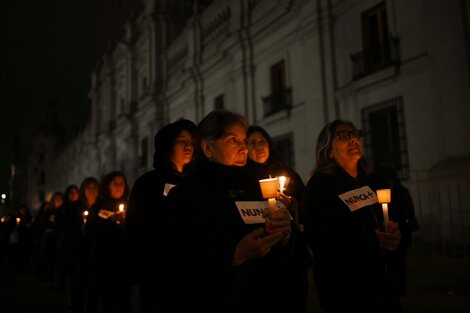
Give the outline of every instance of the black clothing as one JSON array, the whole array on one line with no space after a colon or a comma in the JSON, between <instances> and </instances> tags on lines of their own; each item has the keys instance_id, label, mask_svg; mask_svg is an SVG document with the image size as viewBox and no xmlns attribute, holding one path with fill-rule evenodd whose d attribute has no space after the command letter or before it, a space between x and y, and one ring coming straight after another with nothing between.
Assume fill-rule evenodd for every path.
<instances>
[{"instance_id":1,"label":"black clothing","mask_svg":"<svg viewBox=\"0 0 470 313\"><path fill-rule=\"evenodd\" d=\"M57 209L56 218L57 242L58 261L57 262L58 288L64 290L65 282L70 279L75 261L79 254L79 243L82 233L82 226L83 222L81 210L81 201L75 201L73 202L67 202Z\"/></svg>"},{"instance_id":2,"label":"black clothing","mask_svg":"<svg viewBox=\"0 0 470 313\"><path fill-rule=\"evenodd\" d=\"M173 300L175 304L174 312L200 311L205 312L252 312L263 313L290 312L295 300L291 299L286 291L293 287L289 285L290 265L290 243L286 246L276 245L265 257L248 261L236 267L232 266L233 257L236 245L247 233L264 226L264 224L244 224L234 201L262 201L257 182L247 175L245 168L227 166L204 160L198 166L196 172L183 184L173 188L168 197L168 211L170 215L170 229L167 240L167 267L172 279Z\"/></svg>"},{"instance_id":3,"label":"black clothing","mask_svg":"<svg viewBox=\"0 0 470 313\"><path fill-rule=\"evenodd\" d=\"M162 263L162 250L160 242L164 234L162 233L165 229L162 225L167 223L166 200L167 199L165 185L167 189L173 185L178 185L184 180L184 174L175 171L169 172L163 172L155 170L146 173L137 179L134 185L130 196L128 208L126 212L126 220L125 225L129 237L131 249L131 267L134 271L135 279L134 283L139 286L141 312L167 312L169 309L164 307L166 302L168 285L169 283L166 278L166 269Z\"/></svg>"},{"instance_id":4,"label":"black clothing","mask_svg":"<svg viewBox=\"0 0 470 313\"><path fill-rule=\"evenodd\" d=\"M344 193L367 185L374 191L384 186L372 176L360 172L357 178L353 178L341 169L336 173L331 175L320 172L315 173L307 183L303 206L306 214L305 225L305 232L309 243L313 251L314 261L313 267L314 277L321 308L326 312L383 312L383 292L386 276L386 269L384 253L380 246L374 230L384 223L380 205L377 202L371 205L365 206L352 212L338 196Z\"/></svg>"},{"instance_id":5,"label":"black clothing","mask_svg":"<svg viewBox=\"0 0 470 313\"><path fill-rule=\"evenodd\" d=\"M285 187L284 194L293 197L292 205L289 209L291 215L295 218L297 227L292 228L295 234L292 239L292 256L297 264L292 266L298 269L297 275L290 275L292 288L289 291L293 297L298 297L297 303L299 312L304 312L305 310L308 294L307 268L311 267L311 256L304 234L298 224L303 224L303 215L300 211L300 204L305 191L305 186L299 174L287 166L282 162L271 159L262 164L252 161L254 160L248 159L246 167L247 172L257 181L271 177L285 176L289 180ZM259 192L262 192L258 183Z\"/></svg>"},{"instance_id":6,"label":"black clothing","mask_svg":"<svg viewBox=\"0 0 470 313\"><path fill-rule=\"evenodd\" d=\"M86 312L96 312L98 307L102 307L100 312L130 312L131 306L131 289L129 279L129 248L124 229L124 214L115 214L106 218L102 210L115 213L118 212L120 204L127 204L126 200L120 199L103 198L92 206L85 228L85 232L90 240L90 252L88 280L88 284Z\"/></svg>"}]
</instances>

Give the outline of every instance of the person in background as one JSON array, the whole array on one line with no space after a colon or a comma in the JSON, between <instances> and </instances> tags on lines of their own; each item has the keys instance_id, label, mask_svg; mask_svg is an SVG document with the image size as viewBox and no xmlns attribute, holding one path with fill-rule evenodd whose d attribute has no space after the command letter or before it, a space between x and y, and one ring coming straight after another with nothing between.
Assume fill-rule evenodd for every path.
<instances>
[{"instance_id":1,"label":"person in background","mask_svg":"<svg viewBox=\"0 0 470 313\"><path fill-rule=\"evenodd\" d=\"M406 256L409 249L412 244L412 233L420 229L415 213L413 200L409 191L406 187L402 185L401 181L396 171L388 168L377 170L377 174L385 180L391 190L391 203L389 203L389 217L400 224L401 238L400 244L396 250L386 253L387 267L389 275L387 277L387 300L393 309L389 312L404 312L399 298L406 295Z\"/></svg>"},{"instance_id":2,"label":"person in background","mask_svg":"<svg viewBox=\"0 0 470 313\"><path fill-rule=\"evenodd\" d=\"M128 188L127 180L124 174L118 171L113 171L104 176L101 183L100 199L91 207L85 228L85 234L90 238L90 255L88 267L88 283L86 312L117 313L129 313L131 309L131 288L129 280L129 264L128 260L129 252L128 244L124 229L125 210L127 206Z\"/></svg>"},{"instance_id":3,"label":"person in background","mask_svg":"<svg viewBox=\"0 0 470 313\"><path fill-rule=\"evenodd\" d=\"M250 202L263 200L258 187L258 182L248 175L245 168L248 150L246 146L246 120L238 114L223 110L216 110L208 114L198 125L197 131L199 142L196 146L199 151L195 172L183 183L173 188L167 198L168 229L164 238L167 243L165 254L165 265L172 280L170 287L172 292L173 312L225 312L264 313L289 312L294 300L289 297L288 263L291 219L287 208L280 208L272 213L273 227L272 234L264 231L264 218L269 215L258 213L253 224L242 214L239 205L249 205Z\"/></svg>"},{"instance_id":4,"label":"person in background","mask_svg":"<svg viewBox=\"0 0 470 313\"><path fill-rule=\"evenodd\" d=\"M307 184L303 202L305 217L305 234L313 252L314 261L313 266L314 280L321 309L325 312L388 312L384 302L386 277L385 251L396 251L401 237L399 225L391 220L383 229L383 215L375 194L375 190L385 188L386 184L369 171L362 153L362 145L361 132L350 121L336 120L327 124L321 131L317 140L315 169Z\"/></svg>"},{"instance_id":5,"label":"person in background","mask_svg":"<svg viewBox=\"0 0 470 313\"><path fill-rule=\"evenodd\" d=\"M48 201L43 201L40 206L36 215L34 216L32 225L33 241L33 263L36 274L38 276L39 280L43 282L47 280L47 270L48 266L44 246L45 242L45 238L46 228L49 222L49 213L52 209L52 203Z\"/></svg>"},{"instance_id":6,"label":"person in background","mask_svg":"<svg viewBox=\"0 0 470 313\"><path fill-rule=\"evenodd\" d=\"M302 228L302 221L303 215L299 210L299 204L305 191L305 186L299 174L285 164L283 160L276 154L273 141L271 137L265 129L259 126L250 126L247 131L247 141L248 152L247 169L257 180L272 177L286 176L285 190L279 195L285 204L286 204L300 229Z\"/></svg>"},{"instance_id":7,"label":"person in background","mask_svg":"<svg viewBox=\"0 0 470 313\"><path fill-rule=\"evenodd\" d=\"M19 208L14 216L16 224L15 230L18 236L14 251L15 253L14 263L17 273L27 272L31 269L32 261L32 248L33 244L32 221L32 216L28 207L26 204L22 204Z\"/></svg>"},{"instance_id":8,"label":"person in background","mask_svg":"<svg viewBox=\"0 0 470 313\"><path fill-rule=\"evenodd\" d=\"M41 220L41 228L44 229L43 237L41 245L42 254L45 260L46 268L46 280L50 290L57 291L58 285L58 277L57 272L58 266L57 261L58 261L57 238L56 215L58 210L64 203L64 194L61 192L55 192L52 196L50 202L52 206L46 206L46 210L45 214Z\"/></svg>"},{"instance_id":9,"label":"person in background","mask_svg":"<svg viewBox=\"0 0 470 313\"><path fill-rule=\"evenodd\" d=\"M305 186L299 174L285 164L283 160L277 155L274 147L274 143L271 137L265 129L259 126L250 126L247 131L247 136L248 158L246 167L249 173L253 176L255 180L284 176L286 178L284 188L286 189L279 193L279 197L289 210L294 219L296 227L292 229L298 234L293 238L298 241L292 244L293 249L292 253L290 269L299 271L290 275L292 281L290 285L293 286L287 292L291 293L293 297L297 296L300 298L296 302L299 306L299 311L304 312L307 300L308 290L307 270L311 265L311 255L302 232L303 230L303 214L300 210L300 204L305 190ZM299 267L294 263L298 263Z\"/></svg>"},{"instance_id":10,"label":"person in background","mask_svg":"<svg viewBox=\"0 0 470 313\"><path fill-rule=\"evenodd\" d=\"M88 238L85 236L84 229L89 213L93 205L97 202L99 195L99 181L93 177L87 177L82 182L79 189L80 203L77 214L77 225L79 228L77 231L77 236L73 242L71 263L70 284L70 294L71 298L70 303L70 309L71 313L79 313L84 312L86 298L89 256L90 244Z\"/></svg>"},{"instance_id":11,"label":"person in background","mask_svg":"<svg viewBox=\"0 0 470 313\"><path fill-rule=\"evenodd\" d=\"M173 186L178 185L185 179L191 168L194 147L193 143L196 127L192 121L186 120L179 120L165 126L158 131L154 140L154 149L153 164L154 170L146 173L137 179L133 186L129 201L129 206L126 212L126 227L132 247L132 267L136 272L136 283L139 291L140 309L141 313L154 312L169 312L170 308L164 307L167 296L165 292L169 281L165 274L166 269L162 265L161 232L163 228L156 226L166 223L165 205L168 192Z\"/></svg>"},{"instance_id":12,"label":"person in background","mask_svg":"<svg viewBox=\"0 0 470 313\"><path fill-rule=\"evenodd\" d=\"M81 230L81 221L79 188L75 185L69 185L64 192L64 204L57 209L56 218L57 242L57 251L58 255L57 268L57 287L59 291L64 292L66 283L70 280L72 262L73 250L76 246L76 242L80 236Z\"/></svg>"}]
</instances>

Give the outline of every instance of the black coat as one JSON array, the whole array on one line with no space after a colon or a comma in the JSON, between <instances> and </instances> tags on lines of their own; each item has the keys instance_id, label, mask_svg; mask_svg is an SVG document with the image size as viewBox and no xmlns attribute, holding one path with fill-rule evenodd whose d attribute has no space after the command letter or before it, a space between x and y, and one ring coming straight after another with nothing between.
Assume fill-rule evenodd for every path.
<instances>
[{"instance_id":1,"label":"black coat","mask_svg":"<svg viewBox=\"0 0 470 313\"><path fill-rule=\"evenodd\" d=\"M133 186L126 215L125 227L130 240L131 252L131 264L138 283L145 281L160 285L162 283L162 275L166 269L163 267L161 242L165 224L168 223L168 215L166 211L166 203L165 186L178 185L184 180L185 175L175 171L167 172L160 172L154 170L146 173L137 179Z\"/></svg>"},{"instance_id":2,"label":"black coat","mask_svg":"<svg viewBox=\"0 0 470 313\"><path fill-rule=\"evenodd\" d=\"M234 201L262 201L257 181L248 175L245 168L225 166L214 162L204 161L198 167L196 171L185 184L176 187L170 192L168 200L168 211L171 215L167 241L167 266L173 282L172 288L175 301L175 312L201 311L206 312L271 312L292 312L292 306L296 300L288 296L290 268L289 264L291 247L277 245L263 258L248 261L239 266L233 267L232 263L236 245L246 234L260 227L264 227L264 224L244 224Z\"/></svg>"},{"instance_id":3,"label":"black coat","mask_svg":"<svg viewBox=\"0 0 470 313\"><path fill-rule=\"evenodd\" d=\"M339 170L336 174L331 175L319 172L313 175L307 184L303 204L306 217L305 224L305 232L309 243L313 251L314 261L314 278L321 307L327 312L380 312L383 302L383 293L386 269L384 254L380 247L374 230L383 223L380 204L376 203L364 207L352 212L337 195L368 185L373 191L384 186L371 175L359 174L357 178L353 178L343 170Z\"/></svg>"}]
</instances>

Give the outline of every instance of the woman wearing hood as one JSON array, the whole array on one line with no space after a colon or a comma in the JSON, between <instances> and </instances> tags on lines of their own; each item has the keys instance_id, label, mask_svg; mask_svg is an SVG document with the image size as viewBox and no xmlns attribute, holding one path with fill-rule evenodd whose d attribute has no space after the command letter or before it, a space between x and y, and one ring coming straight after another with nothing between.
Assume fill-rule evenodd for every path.
<instances>
[{"instance_id":1,"label":"woman wearing hood","mask_svg":"<svg viewBox=\"0 0 470 313\"><path fill-rule=\"evenodd\" d=\"M194 149L193 144L196 127L192 121L182 119L167 125L160 129L155 136L154 147L153 170L144 174L136 180L131 193L128 209L126 213L126 225L132 249L131 265L133 269L134 282L138 287L140 308L141 312L166 312L165 305L165 296L166 282L164 278L165 270L161 263L161 242L162 234L165 230L162 226L165 222L165 209L167 195L171 188L183 181L191 169Z\"/></svg>"}]
</instances>

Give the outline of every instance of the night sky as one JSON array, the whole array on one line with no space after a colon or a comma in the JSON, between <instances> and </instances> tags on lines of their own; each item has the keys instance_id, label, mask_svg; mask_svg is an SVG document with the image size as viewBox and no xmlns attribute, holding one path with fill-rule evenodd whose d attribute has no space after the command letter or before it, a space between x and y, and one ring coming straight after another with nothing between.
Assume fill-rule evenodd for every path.
<instances>
[{"instance_id":1,"label":"night sky","mask_svg":"<svg viewBox=\"0 0 470 313\"><path fill-rule=\"evenodd\" d=\"M63 139L68 141L87 120L89 109L89 101L87 97L90 86L90 74L100 57L122 34L123 21L130 16L131 8L136 5L136 0L84 0L74 1L52 0L45 1L25 0L3 2L1 14L1 54L0 139L1 144L0 163L0 192L6 192L7 181L9 173L9 166L13 150L26 147L31 140L31 135L42 129L60 129Z\"/></svg>"}]
</instances>

